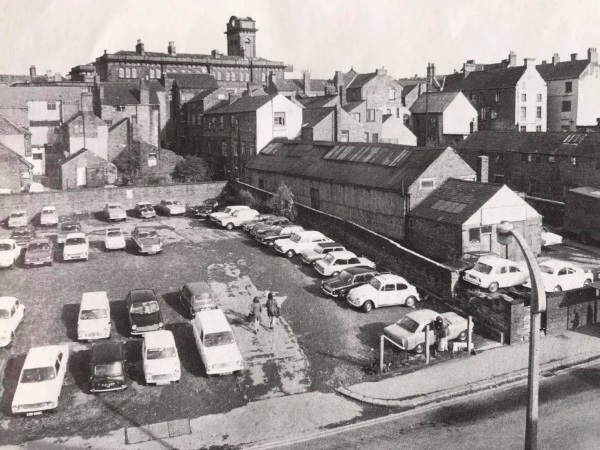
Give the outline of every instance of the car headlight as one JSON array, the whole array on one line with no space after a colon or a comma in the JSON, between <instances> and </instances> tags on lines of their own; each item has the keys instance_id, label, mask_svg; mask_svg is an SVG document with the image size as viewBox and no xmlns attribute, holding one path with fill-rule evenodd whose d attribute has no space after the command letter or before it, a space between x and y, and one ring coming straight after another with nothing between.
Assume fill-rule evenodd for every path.
<instances>
[{"instance_id":1,"label":"car headlight","mask_svg":"<svg viewBox=\"0 0 600 450\"><path fill-rule=\"evenodd\" d=\"M132 326L131 324L131 329L134 330L138 329L137 328L137 327L134 323Z\"/></svg>"},{"instance_id":2,"label":"car headlight","mask_svg":"<svg viewBox=\"0 0 600 450\"><path fill-rule=\"evenodd\" d=\"M158 328L163 328L164 327L164 323L162 322L160 322L158 326L160 327Z\"/></svg>"},{"instance_id":3,"label":"car headlight","mask_svg":"<svg viewBox=\"0 0 600 450\"><path fill-rule=\"evenodd\" d=\"M177 377L181 375L181 372L179 367L174 370L174 375L177 376Z\"/></svg>"}]
</instances>

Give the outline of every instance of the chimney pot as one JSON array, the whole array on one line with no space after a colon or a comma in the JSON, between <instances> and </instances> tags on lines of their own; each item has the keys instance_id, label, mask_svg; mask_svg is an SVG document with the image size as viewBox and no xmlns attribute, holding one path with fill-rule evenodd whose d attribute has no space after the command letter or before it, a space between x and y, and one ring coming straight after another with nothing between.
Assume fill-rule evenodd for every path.
<instances>
[{"instance_id":1,"label":"chimney pot","mask_svg":"<svg viewBox=\"0 0 600 450\"><path fill-rule=\"evenodd\" d=\"M598 54L596 48L589 48L588 51L588 61L594 63L598 63Z\"/></svg>"},{"instance_id":2,"label":"chimney pot","mask_svg":"<svg viewBox=\"0 0 600 450\"><path fill-rule=\"evenodd\" d=\"M517 56L515 52L511 50L509 53L508 62L508 67L516 67L517 63Z\"/></svg>"},{"instance_id":3,"label":"chimney pot","mask_svg":"<svg viewBox=\"0 0 600 450\"><path fill-rule=\"evenodd\" d=\"M30 75L31 77L35 77L36 75L36 67L35 65L31 65L30 68Z\"/></svg>"},{"instance_id":4,"label":"chimney pot","mask_svg":"<svg viewBox=\"0 0 600 450\"><path fill-rule=\"evenodd\" d=\"M576 61L577 59L578 54L576 53L572 53L571 56L571 61Z\"/></svg>"},{"instance_id":5,"label":"chimney pot","mask_svg":"<svg viewBox=\"0 0 600 450\"><path fill-rule=\"evenodd\" d=\"M524 60L526 68L527 67L535 67L535 58L526 58Z\"/></svg>"},{"instance_id":6,"label":"chimney pot","mask_svg":"<svg viewBox=\"0 0 600 450\"><path fill-rule=\"evenodd\" d=\"M560 62L560 57L558 53L554 53L552 59L552 64L555 65Z\"/></svg>"},{"instance_id":7,"label":"chimney pot","mask_svg":"<svg viewBox=\"0 0 600 450\"><path fill-rule=\"evenodd\" d=\"M171 55L175 56L176 54L176 47L174 41L169 41L168 46L168 53Z\"/></svg>"},{"instance_id":8,"label":"chimney pot","mask_svg":"<svg viewBox=\"0 0 600 450\"><path fill-rule=\"evenodd\" d=\"M144 47L144 45L140 39L137 40L136 49L136 53L143 55L145 54Z\"/></svg>"}]
</instances>

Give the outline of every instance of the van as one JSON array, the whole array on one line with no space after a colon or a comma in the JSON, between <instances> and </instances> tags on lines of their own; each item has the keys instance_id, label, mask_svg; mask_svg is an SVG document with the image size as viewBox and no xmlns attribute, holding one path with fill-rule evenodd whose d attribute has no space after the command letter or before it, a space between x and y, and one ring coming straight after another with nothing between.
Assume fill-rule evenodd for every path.
<instances>
[{"instance_id":1,"label":"van","mask_svg":"<svg viewBox=\"0 0 600 450\"><path fill-rule=\"evenodd\" d=\"M241 372L244 368L244 362L241 353L235 340L234 334L222 310L218 309L197 312L195 318L191 320L193 332L198 350L205 367L208 376L222 374L227 374L237 372Z\"/></svg>"},{"instance_id":2,"label":"van","mask_svg":"<svg viewBox=\"0 0 600 450\"><path fill-rule=\"evenodd\" d=\"M318 231L310 231L302 230L304 231L299 231L293 234L288 238L275 241L274 248L277 252L285 255L289 258L301 253L306 250L312 250L319 244L326 242L332 242L332 240Z\"/></svg>"},{"instance_id":3,"label":"van","mask_svg":"<svg viewBox=\"0 0 600 450\"><path fill-rule=\"evenodd\" d=\"M78 340L91 340L109 338L111 333L110 308L108 297L106 292L102 291L90 292L83 293L78 317L77 332Z\"/></svg>"},{"instance_id":4,"label":"van","mask_svg":"<svg viewBox=\"0 0 600 450\"><path fill-rule=\"evenodd\" d=\"M209 309L216 309L218 306L213 292L209 284L205 282L192 282L184 285L179 291L179 298L182 305L192 318L194 318L197 312Z\"/></svg>"}]
</instances>

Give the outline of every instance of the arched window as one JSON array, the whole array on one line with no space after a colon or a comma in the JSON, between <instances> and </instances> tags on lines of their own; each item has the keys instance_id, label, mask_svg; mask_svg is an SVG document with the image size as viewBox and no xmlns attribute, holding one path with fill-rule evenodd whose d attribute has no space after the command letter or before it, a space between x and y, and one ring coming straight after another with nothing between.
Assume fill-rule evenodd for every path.
<instances>
[{"instance_id":1,"label":"arched window","mask_svg":"<svg viewBox=\"0 0 600 450\"><path fill-rule=\"evenodd\" d=\"M118 70L118 74L119 78L124 78L125 74L125 72L123 68L119 68Z\"/></svg>"},{"instance_id":2,"label":"arched window","mask_svg":"<svg viewBox=\"0 0 600 450\"><path fill-rule=\"evenodd\" d=\"M266 73L264 71L262 74L262 83L265 84L267 79Z\"/></svg>"},{"instance_id":3,"label":"arched window","mask_svg":"<svg viewBox=\"0 0 600 450\"><path fill-rule=\"evenodd\" d=\"M157 69L156 70L156 78L161 78L162 72L161 74L161 69L159 68Z\"/></svg>"},{"instance_id":4,"label":"arched window","mask_svg":"<svg viewBox=\"0 0 600 450\"><path fill-rule=\"evenodd\" d=\"M126 68L125 71L125 77L127 78L131 78L131 70L130 68Z\"/></svg>"},{"instance_id":5,"label":"arched window","mask_svg":"<svg viewBox=\"0 0 600 450\"><path fill-rule=\"evenodd\" d=\"M132 78L137 78L137 70L136 68L132 68Z\"/></svg>"},{"instance_id":6,"label":"arched window","mask_svg":"<svg viewBox=\"0 0 600 450\"><path fill-rule=\"evenodd\" d=\"M217 81L221 81L222 77L221 79L221 72L217 71L215 74L216 78Z\"/></svg>"},{"instance_id":7,"label":"arched window","mask_svg":"<svg viewBox=\"0 0 600 450\"><path fill-rule=\"evenodd\" d=\"M150 79L155 78L155 70L151 68L150 70L149 68L149 77L152 78Z\"/></svg>"},{"instance_id":8,"label":"arched window","mask_svg":"<svg viewBox=\"0 0 600 450\"><path fill-rule=\"evenodd\" d=\"M236 81L236 74L235 72L231 72L231 81Z\"/></svg>"},{"instance_id":9,"label":"arched window","mask_svg":"<svg viewBox=\"0 0 600 450\"><path fill-rule=\"evenodd\" d=\"M230 74L229 72L225 72L225 79L226 81L230 81Z\"/></svg>"}]
</instances>

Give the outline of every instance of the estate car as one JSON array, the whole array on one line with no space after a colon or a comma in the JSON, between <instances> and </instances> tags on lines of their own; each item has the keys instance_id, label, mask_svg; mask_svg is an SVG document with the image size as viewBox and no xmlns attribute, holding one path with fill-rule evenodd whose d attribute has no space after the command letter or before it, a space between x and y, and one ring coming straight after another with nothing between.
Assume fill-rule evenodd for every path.
<instances>
[{"instance_id":1,"label":"estate car","mask_svg":"<svg viewBox=\"0 0 600 450\"><path fill-rule=\"evenodd\" d=\"M205 282L192 282L184 285L179 291L179 297L183 307L192 318L195 317L196 313L207 309L214 309L219 308L213 292L209 284Z\"/></svg>"}]
</instances>

